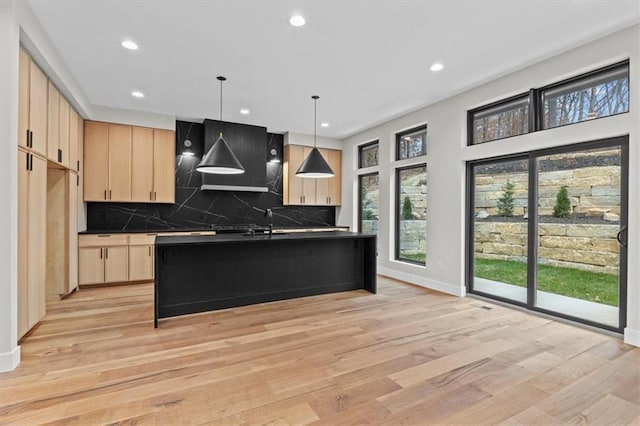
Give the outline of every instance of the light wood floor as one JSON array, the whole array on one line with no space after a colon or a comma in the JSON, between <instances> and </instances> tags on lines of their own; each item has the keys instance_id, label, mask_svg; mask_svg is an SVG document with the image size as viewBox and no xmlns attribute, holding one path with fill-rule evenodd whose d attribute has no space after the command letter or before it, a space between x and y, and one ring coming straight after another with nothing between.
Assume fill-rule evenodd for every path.
<instances>
[{"instance_id":1,"label":"light wood floor","mask_svg":"<svg viewBox=\"0 0 640 426\"><path fill-rule=\"evenodd\" d=\"M357 291L272 303L165 320L158 330L153 329L152 288L150 284L83 290L64 301L50 304L44 321L22 345L22 364L13 372L0 375L0 423L5 424L186 424L392 424L556 424L561 423L640 424L640 349L625 345L619 339L470 298L456 298L380 277L378 295Z\"/></svg>"}]
</instances>

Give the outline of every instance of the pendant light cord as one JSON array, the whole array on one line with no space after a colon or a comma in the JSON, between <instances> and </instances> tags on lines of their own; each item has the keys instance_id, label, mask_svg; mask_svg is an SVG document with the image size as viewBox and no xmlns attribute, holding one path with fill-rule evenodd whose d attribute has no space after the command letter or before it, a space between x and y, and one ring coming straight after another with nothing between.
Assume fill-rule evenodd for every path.
<instances>
[{"instance_id":1,"label":"pendant light cord","mask_svg":"<svg viewBox=\"0 0 640 426\"><path fill-rule=\"evenodd\" d=\"M220 121L222 121L222 90L223 90L222 86L223 80L220 80Z\"/></svg>"},{"instance_id":2,"label":"pendant light cord","mask_svg":"<svg viewBox=\"0 0 640 426\"><path fill-rule=\"evenodd\" d=\"M312 98L314 101L314 148L316 148L316 140L317 122L317 99L319 99L319 96L315 95L313 95Z\"/></svg>"}]
</instances>

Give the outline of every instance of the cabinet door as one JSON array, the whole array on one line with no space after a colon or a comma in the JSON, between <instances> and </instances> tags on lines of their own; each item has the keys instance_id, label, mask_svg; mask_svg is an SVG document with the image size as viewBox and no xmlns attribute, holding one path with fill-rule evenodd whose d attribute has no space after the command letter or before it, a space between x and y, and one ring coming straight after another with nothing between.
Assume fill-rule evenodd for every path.
<instances>
[{"instance_id":1,"label":"cabinet door","mask_svg":"<svg viewBox=\"0 0 640 426\"><path fill-rule=\"evenodd\" d=\"M153 152L154 142L153 129L140 127L132 127L132 145L131 149L133 162L131 172L131 200L139 202L148 202L153 201L153 165L154 157Z\"/></svg>"},{"instance_id":2,"label":"cabinet door","mask_svg":"<svg viewBox=\"0 0 640 426\"><path fill-rule=\"evenodd\" d=\"M104 248L105 252L104 259L105 263L104 274L105 282L124 282L128 281L128 246L111 246Z\"/></svg>"},{"instance_id":3,"label":"cabinet door","mask_svg":"<svg viewBox=\"0 0 640 426\"><path fill-rule=\"evenodd\" d=\"M66 220L67 226L67 240L68 242L66 251L68 258L67 284L66 293L70 293L78 287L78 240L77 209L78 197L77 174L72 172L67 172L67 216Z\"/></svg>"},{"instance_id":4,"label":"cabinet door","mask_svg":"<svg viewBox=\"0 0 640 426\"><path fill-rule=\"evenodd\" d=\"M30 67L30 58L24 49L20 48L19 55L19 94L18 105L19 109L18 122L18 145L28 149L29 114L29 103Z\"/></svg>"},{"instance_id":5,"label":"cabinet door","mask_svg":"<svg viewBox=\"0 0 640 426\"><path fill-rule=\"evenodd\" d=\"M285 195L284 204L291 205L313 205L316 201L316 179L302 178L296 176L296 172L312 148L294 145L287 145L285 148L285 169L287 173L282 175L285 177L284 187Z\"/></svg>"},{"instance_id":6,"label":"cabinet door","mask_svg":"<svg viewBox=\"0 0 640 426\"><path fill-rule=\"evenodd\" d=\"M84 156L84 168L82 172L84 179L84 201L106 201L108 194L108 126L106 123L87 121L84 127L85 131L83 152Z\"/></svg>"},{"instance_id":7,"label":"cabinet door","mask_svg":"<svg viewBox=\"0 0 640 426\"><path fill-rule=\"evenodd\" d=\"M69 166L69 149L70 127L70 107L68 101L62 96L60 96L59 121L59 147L58 145L59 153L56 160L64 166L68 168Z\"/></svg>"},{"instance_id":8,"label":"cabinet door","mask_svg":"<svg viewBox=\"0 0 640 426\"><path fill-rule=\"evenodd\" d=\"M105 283L105 277L104 248L100 247L83 247L78 250L79 285Z\"/></svg>"},{"instance_id":9,"label":"cabinet door","mask_svg":"<svg viewBox=\"0 0 640 426\"><path fill-rule=\"evenodd\" d=\"M70 108L69 123L69 136L68 159L68 168L74 171L78 171L78 155L79 125L80 117L78 113L72 108Z\"/></svg>"},{"instance_id":10,"label":"cabinet door","mask_svg":"<svg viewBox=\"0 0 640 426\"><path fill-rule=\"evenodd\" d=\"M29 127L32 133L31 138L31 147L33 151L44 156L47 156L47 113L48 105L47 101L48 95L48 80L46 76L37 66L32 60L30 66L29 113Z\"/></svg>"},{"instance_id":11,"label":"cabinet door","mask_svg":"<svg viewBox=\"0 0 640 426\"><path fill-rule=\"evenodd\" d=\"M52 161L58 162L59 137L60 135L60 96L58 91L51 81L49 81L48 88L47 131L47 158Z\"/></svg>"},{"instance_id":12,"label":"cabinet door","mask_svg":"<svg viewBox=\"0 0 640 426\"><path fill-rule=\"evenodd\" d=\"M153 201L161 203L175 203L175 134L173 131L154 129L153 170L153 176L154 188Z\"/></svg>"},{"instance_id":13,"label":"cabinet door","mask_svg":"<svg viewBox=\"0 0 640 426\"><path fill-rule=\"evenodd\" d=\"M45 286L46 272L46 228L47 160L31 154L31 171L29 172L27 218L28 216L27 247L28 287L28 328L32 327L44 316L46 309L46 290Z\"/></svg>"},{"instance_id":14,"label":"cabinet door","mask_svg":"<svg viewBox=\"0 0 640 426\"><path fill-rule=\"evenodd\" d=\"M152 280L154 276L153 245L133 245L129 247L129 281Z\"/></svg>"},{"instance_id":15,"label":"cabinet door","mask_svg":"<svg viewBox=\"0 0 640 426\"><path fill-rule=\"evenodd\" d=\"M328 178L317 179L317 194L316 201L318 205L331 205L336 206L341 204L341 151L330 149L319 149L323 157L327 162L334 173L334 177Z\"/></svg>"},{"instance_id":16,"label":"cabinet door","mask_svg":"<svg viewBox=\"0 0 640 426\"><path fill-rule=\"evenodd\" d=\"M29 199L28 195L29 165L29 153L18 149L18 215L17 219L18 225L18 268L17 272L18 282L18 293L17 297L18 303L18 338L20 338L29 330L28 321L28 264L27 260L28 254L28 203Z\"/></svg>"},{"instance_id":17,"label":"cabinet door","mask_svg":"<svg viewBox=\"0 0 640 426\"><path fill-rule=\"evenodd\" d=\"M115 124L108 124L108 164L109 176L108 201L123 202L131 201L131 126Z\"/></svg>"}]
</instances>

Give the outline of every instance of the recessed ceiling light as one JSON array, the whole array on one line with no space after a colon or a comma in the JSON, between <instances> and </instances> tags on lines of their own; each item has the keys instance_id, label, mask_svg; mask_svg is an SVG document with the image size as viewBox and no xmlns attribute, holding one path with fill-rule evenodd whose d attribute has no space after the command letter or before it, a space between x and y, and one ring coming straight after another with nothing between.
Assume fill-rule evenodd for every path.
<instances>
[{"instance_id":1,"label":"recessed ceiling light","mask_svg":"<svg viewBox=\"0 0 640 426\"><path fill-rule=\"evenodd\" d=\"M131 94L133 97L138 98L143 98L146 96L140 91L132 91Z\"/></svg>"},{"instance_id":2,"label":"recessed ceiling light","mask_svg":"<svg viewBox=\"0 0 640 426\"><path fill-rule=\"evenodd\" d=\"M329 123L325 122L322 122L321 125L321 127L329 127Z\"/></svg>"},{"instance_id":3,"label":"recessed ceiling light","mask_svg":"<svg viewBox=\"0 0 640 426\"><path fill-rule=\"evenodd\" d=\"M250 110L244 108L240 110L240 113L244 115L246 115L250 114Z\"/></svg>"},{"instance_id":4,"label":"recessed ceiling light","mask_svg":"<svg viewBox=\"0 0 640 426\"><path fill-rule=\"evenodd\" d=\"M137 50L138 48L138 44L131 40L125 40L120 44L127 49L132 50Z\"/></svg>"},{"instance_id":5,"label":"recessed ceiling light","mask_svg":"<svg viewBox=\"0 0 640 426\"><path fill-rule=\"evenodd\" d=\"M292 26L299 27L303 26L306 22L305 18L300 15L295 15L291 17L289 22Z\"/></svg>"},{"instance_id":6,"label":"recessed ceiling light","mask_svg":"<svg viewBox=\"0 0 640 426\"><path fill-rule=\"evenodd\" d=\"M430 69L432 72L436 72L441 71L444 67L442 63L433 63L435 64L431 65Z\"/></svg>"}]
</instances>

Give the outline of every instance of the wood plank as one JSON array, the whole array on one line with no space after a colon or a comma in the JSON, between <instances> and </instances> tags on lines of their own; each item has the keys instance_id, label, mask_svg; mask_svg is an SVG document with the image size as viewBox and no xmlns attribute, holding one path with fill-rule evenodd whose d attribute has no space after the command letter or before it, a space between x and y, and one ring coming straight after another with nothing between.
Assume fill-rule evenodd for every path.
<instances>
[{"instance_id":1,"label":"wood plank","mask_svg":"<svg viewBox=\"0 0 640 426\"><path fill-rule=\"evenodd\" d=\"M474 299L461 299L379 277L379 293L347 292L243 307L165 320L161 329L153 329L153 284L81 289L66 299L49 303L43 321L22 343L22 364L13 372L0 374L0 414L3 424L112 424L252 424L261 423L296 424L555 424L565 422L632 424L638 419L638 363L640 349L621 344L619 338L587 332L584 346L570 337L574 334L582 337L585 330L501 307L487 311L477 306ZM570 349L562 348L562 335L568 336Z\"/></svg>"}]
</instances>

